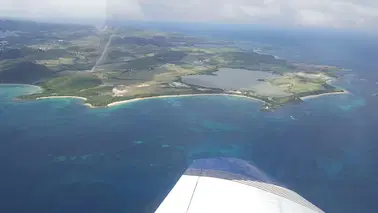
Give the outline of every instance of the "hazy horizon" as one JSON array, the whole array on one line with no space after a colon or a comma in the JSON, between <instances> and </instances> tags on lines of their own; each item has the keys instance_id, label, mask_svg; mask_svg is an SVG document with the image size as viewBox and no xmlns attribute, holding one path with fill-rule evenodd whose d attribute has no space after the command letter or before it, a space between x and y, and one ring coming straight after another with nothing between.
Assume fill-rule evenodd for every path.
<instances>
[{"instance_id":1,"label":"hazy horizon","mask_svg":"<svg viewBox=\"0 0 378 213\"><path fill-rule=\"evenodd\" d=\"M346 36L360 35L365 36L375 36L378 32L373 30L363 29L337 28L324 26L287 26L271 24L247 23L238 23L216 22L198 22L182 21L178 20L166 21L138 20L121 20L123 19L115 20L116 19L108 20L102 20L86 18L77 19L57 18L37 18L15 17L4 16L0 15L0 20L23 21L28 21L40 23L65 24L91 25L100 28L111 23L115 26L119 25L137 27L167 26L171 26L174 30L178 30L181 28L190 26L190 30L194 31L202 29L208 32L215 30L221 30L225 32L244 31L252 30L273 31L282 30L295 32L314 33L318 35L334 33L342 33Z\"/></svg>"},{"instance_id":2,"label":"hazy horizon","mask_svg":"<svg viewBox=\"0 0 378 213\"><path fill-rule=\"evenodd\" d=\"M92 1L86 0L81 1L65 0L51 0L47 1L37 0L16 0L10 1L0 2L0 12L2 17L13 18L30 19L40 21L88 23L99 24L104 21L110 19L129 21L144 21L210 23L239 24L254 24L271 26L316 28L357 30L366 31L376 31L378 24L378 2L373 0L337 0L333 1L321 0L315 1L285 0L255 0L251 1L241 0L223 0L219 1L211 0L189 0L184 2L180 2L169 0L127 0L123 1L119 0L96 0Z\"/></svg>"}]
</instances>

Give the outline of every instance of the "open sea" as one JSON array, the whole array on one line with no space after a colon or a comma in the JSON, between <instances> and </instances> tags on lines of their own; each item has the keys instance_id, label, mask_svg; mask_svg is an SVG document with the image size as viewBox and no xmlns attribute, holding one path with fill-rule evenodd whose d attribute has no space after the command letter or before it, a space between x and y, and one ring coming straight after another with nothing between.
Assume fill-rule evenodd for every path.
<instances>
[{"instance_id":1,"label":"open sea","mask_svg":"<svg viewBox=\"0 0 378 213\"><path fill-rule=\"evenodd\" d=\"M193 159L209 157L235 157L251 162L281 184L297 192L325 211L339 213L376 213L376 202L378 195L378 97L371 95L378 92L378 73L371 71L358 72L354 70L343 73L340 79L333 83L350 91L349 95L331 95L307 100L301 104L290 104L273 112L260 112L260 102L249 99L235 97L209 96L168 98L145 100L107 108L89 109L76 99L53 99L24 102L12 100L16 96L35 91L35 87L23 85L0 85L0 213L72 213L95 212L149 213L154 211Z\"/></svg>"}]
</instances>

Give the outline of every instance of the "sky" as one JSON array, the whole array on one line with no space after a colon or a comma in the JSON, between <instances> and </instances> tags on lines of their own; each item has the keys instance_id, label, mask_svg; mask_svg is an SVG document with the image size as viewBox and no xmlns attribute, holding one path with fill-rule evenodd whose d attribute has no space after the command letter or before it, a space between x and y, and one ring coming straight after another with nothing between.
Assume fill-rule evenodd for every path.
<instances>
[{"instance_id":1,"label":"sky","mask_svg":"<svg viewBox=\"0 0 378 213\"><path fill-rule=\"evenodd\" d=\"M129 20L203 22L267 24L297 26L307 26L341 28L378 29L378 0L15 0L7 1L0 1L0 12L1 16L17 18L76 20L95 19L100 21L109 18Z\"/></svg>"}]
</instances>

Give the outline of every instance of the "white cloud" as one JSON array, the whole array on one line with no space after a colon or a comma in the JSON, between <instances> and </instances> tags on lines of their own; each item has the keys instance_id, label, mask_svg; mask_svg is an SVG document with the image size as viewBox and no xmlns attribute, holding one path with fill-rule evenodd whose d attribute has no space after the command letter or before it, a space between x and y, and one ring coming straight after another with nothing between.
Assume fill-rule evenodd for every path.
<instances>
[{"instance_id":1,"label":"white cloud","mask_svg":"<svg viewBox=\"0 0 378 213\"><path fill-rule=\"evenodd\" d=\"M338 27L357 28L378 28L378 0L187 0L183 1L177 0L18 0L6 1L0 1L0 14L4 16L34 18L93 18L105 20L106 17L112 17L121 19L146 20L179 21L208 21L229 22L283 24L289 25Z\"/></svg>"},{"instance_id":2,"label":"white cloud","mask_svg":"<svg viewBox=\"0 0 378 213\"><path fill-rule=\"evenodd\" d=\"M106 11L108 16L111 17L117 17L127 19L143 19L144 17L143 9L139 1L137 0L108 0L106 3Z\"/></svg>"},{"instance_id":3,"label":"white cloud","mask_svg":"<svg viewBox=\"0 0 378 213\"><path fill-rule=\"evenodd\" d=\"M22 0L2 1L0 0L0 16L16 18L28 18L50 20L61 20L70 19L70 20L94 18L99 19L105 19L107 15L106 10L106 0L97 0L93 1L89 0L47 0L49 1L41 0Z\"/></svg>"},{"instance_id":4,"label":"white cloud","mask_svg":"<svg viewBox=\"0 0 378 213\"><path fill-rule=\"evenodd\" d=\"M330 19L326 14L315 10L303 9L304 10L299 10L299 16L298 20L301 24L306 25L322 25L327 24L330 20Z\"/></svg>"}]
</instances>

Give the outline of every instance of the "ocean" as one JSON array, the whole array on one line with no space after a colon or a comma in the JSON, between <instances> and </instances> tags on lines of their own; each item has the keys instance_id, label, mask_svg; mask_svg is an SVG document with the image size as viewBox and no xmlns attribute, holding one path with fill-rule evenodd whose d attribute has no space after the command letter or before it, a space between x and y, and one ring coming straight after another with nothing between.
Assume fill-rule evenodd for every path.
<instances>
[{"instance_id":1,"label":"ocean","mask_svg":"<svg viewBox=\"0 0 378 213\"><path fill-rule=\"evenodd\" d=\"M358 212L375 213L378 188L378 97L372 96L377 90L378 73L366 70L359 72L346 70L335 84L351 92L347 95L331 95L307 100L301 104L289 104L273 112L260 112L261 103L246 98L215 96L197 96L144 100L108 108L89 109L76 99L49 99L34 101L15 101L13 97L37 90L27 85L0 85L0 212L13 213L34 212L39 213L125 212L129 213L153 212L189 164L195 159L209 157L234 157L246 160L254 164L276 181L290 189L294 190L327 212L353 213Z\"/></svg>"}]
</instances>

